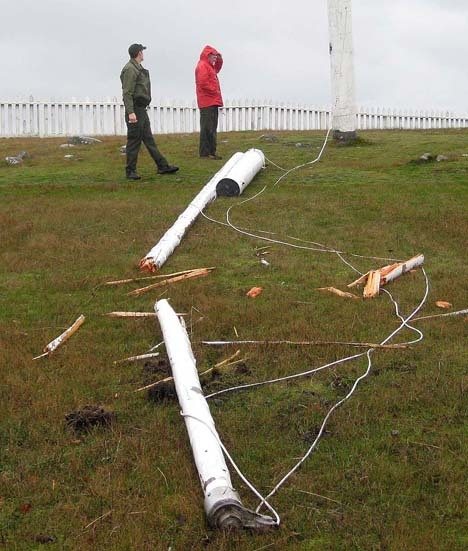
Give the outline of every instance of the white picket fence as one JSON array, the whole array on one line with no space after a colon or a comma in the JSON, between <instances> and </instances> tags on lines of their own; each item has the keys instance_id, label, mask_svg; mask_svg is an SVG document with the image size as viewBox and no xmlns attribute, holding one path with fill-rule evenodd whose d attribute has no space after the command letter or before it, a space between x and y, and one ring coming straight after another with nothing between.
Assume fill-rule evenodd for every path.
<instances>
[{"instance_id":1,"label":"white picket fence","mask_svg":"<svg viewBox=\"0 0 468 551\"><path fill-rule=\"evenodd\" d=\"M115 98L102 101L8 101L0 101L0 137L25 137L32 136L47 137L81 135L97 136L126 134L126 127L124 117L124 107L121 101ZM222 132L254 130L266 131L285 130L323 130L329 128L331 116L329 109L301 105L271 104L259 101L228 101L221 110L218 129ZM462 116L447 111L441 112L418 111L381 108L368 109L360 108L357 115L357 130L378 129L401 129L468 128L468 115ZM195 103L172 102L160 101L153 104L148 111L154 134L190 133L199 131L199 113Z\"/></svg>"}]
</instances>

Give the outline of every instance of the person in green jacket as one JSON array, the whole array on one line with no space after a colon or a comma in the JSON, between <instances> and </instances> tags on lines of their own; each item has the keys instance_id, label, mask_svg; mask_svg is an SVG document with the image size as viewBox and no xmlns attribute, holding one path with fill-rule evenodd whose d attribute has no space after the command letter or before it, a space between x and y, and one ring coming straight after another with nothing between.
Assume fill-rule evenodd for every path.
<instances>
[{"instance_id":1,"label":"person in green jacket","mask_svg":"<svg viewBox=\"0 0 468 551\"><path fill-rule=\"evenodd\" d=\"M126 165L126 179L137 180L141 179L136 170L138 154L142 141L158 167L157 174L170 174L178 171L178 167L170 165L166 159L160 152L156 144L151 130L149 118L147 112L147 108L151 101L151 87L149 71L141 66L144 56L142 51L147 48L141 44L133 44L127 49L131 59L122 69L120 77L122 85L123 99L125 107L125 118L127 126Z\"/></svg>"}]
</instances>

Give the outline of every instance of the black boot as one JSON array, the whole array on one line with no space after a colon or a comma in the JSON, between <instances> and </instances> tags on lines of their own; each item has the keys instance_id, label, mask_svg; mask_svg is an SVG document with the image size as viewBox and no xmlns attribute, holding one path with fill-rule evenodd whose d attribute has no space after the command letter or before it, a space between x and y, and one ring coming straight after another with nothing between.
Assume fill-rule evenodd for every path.
<instances>
[{"instance_id":1,"label":"black boot","mask_svg":"<svg viewBox=\"0 0 468 551\"><path fill-rule=\"evenodd\" d=\"M179 169L179 167L170 165L169 165L162 167L158 168L157 173L160 174L168 174L177 172Z\"/></svg>"},{"instance_id":2,"label":"black boot","mask_svg":"<svg viewBox=\"0 0 468 551\"><path fill-rule=\"evenodd\" d=\"M141 179L141 175L140 177L137 172L133 170L126 172L126 178L132 180L137 180Z\"/></svg>"}]
</instances>

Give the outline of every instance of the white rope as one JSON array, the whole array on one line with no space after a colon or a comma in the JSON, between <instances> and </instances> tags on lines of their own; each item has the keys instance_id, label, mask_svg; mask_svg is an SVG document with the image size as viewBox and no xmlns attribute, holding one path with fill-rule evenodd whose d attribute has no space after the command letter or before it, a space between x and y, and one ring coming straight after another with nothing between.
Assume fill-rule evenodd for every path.
<instances>
[{"instance_id":1,"label":"white rope","mask_svg":"<svg viewBox=\"0 0 468 551\"><path fill-rule=\"evenodd\" d=\"M322 435L326 425L332 413L352 396L361 381L369 375L372 367L372 361L371 356L375 349L371 348L366 352L353 355L298 374L256 383L241 385L213 393L205 398L207 399L225 393L243 389L252 388L289 380L312 374L322 370L367 355L367 367L364 373L357 378L346 396L334 404L326 414L314 441L302 458L282 478L265 498L260 497L261 500L256 510L257 513L264 505L276 515L278 525L280 521L279 516L270 505L267 500L271 498L290 477L307 459L316 447ZM232 209L236 206L240 206L255 199L264 193L268 186L266 186L253 196L229 207L226 212L226 223L210 218L202 212L203 216L213 222L229 227L235 231L246 236L273 243L298 249L336 254L348 267L358 274L363 275L360 271L342 256L349 256L366 259L391 261L395 263L396 259L362 255L343 251L315 242L308 242L316 247L298 245L279 239L275 239L259 235L264 232L245 230L236 226L231 222L230 215ZM383 289L393 303L396 315L402 323L379 344L385 344L389 341L405 327L417 333L419 337L404 344L413 344L421 341L424 337L423 333L408 323L425 304L429 291L429 281L426 273L423 267L426 287L422 300L409 316L405 318L400 314L398 304L389 291ZM315 164L320 160L326 147L331 130L330 126L317 158L312 161L299 165L287 170L265 157L268 162L284 172L273 185L274 188L291 173L301 168ZM247 480L232 460L224 446L220 443L224 452L231 462L241 478L258 497L259 493ZM303 239L288 236L288 239L298 241L302 243L308 243ZM333 120L333 108L331 114L331 120Z\"/></svg>"},{"instance_id":2,"label":"white rope","mask_svg":"<svg viewBox=\"0 0 468 551\"><path fill-rule=\"evenodd\" d=\"M365 353L368 359L368 364L365 373L356 379L351 389L346 396L333 405L325 416L315 440L304 455L294 466L275 486L271 492L266 496L266 500L270 499L290 477L307 459L316 447L322 435L329 418L333 412L352 396L360 382L368 376L371 370L372 365L371 354L376 350L372 348ZM380 343L381 345L385 344L395 336L400 331L406 326L420 334L419 338L406 344L412 344L418 342L423 339L423 335L421 331L409 325L407 322L413 318L426 302L429 291L429 281L423 268L423 272L425 279L426 287L424 295L418 306L413 311L406 319L401 316L399 312L399 308L397 303L393 298L390 292L386 291L395 306L396 314L402 321L401 325ZM264 504L262 500L255 511L258 512Z\"/></svg>"},{"instance_id":3,"label":"white rope","mask_svg":"<svg viewBox=\"0 0 468 551\"><path fill-rule=\"evenodd\" d=\"M261 499L261 501L272 513L275 517L275 522L278 527L280 523L280 517L275 509L269 504L267 500L269 498L264 498L251 482L245 476L237 465L220 439L219 436L208 423L197 417L189 414L185 414L182 410L181 412L181 416L191 418L203 424L207 428L208 428L213 435L216 439L223 452L241 479L248 487L257 498Z\"/></svg>"}]
</instances>

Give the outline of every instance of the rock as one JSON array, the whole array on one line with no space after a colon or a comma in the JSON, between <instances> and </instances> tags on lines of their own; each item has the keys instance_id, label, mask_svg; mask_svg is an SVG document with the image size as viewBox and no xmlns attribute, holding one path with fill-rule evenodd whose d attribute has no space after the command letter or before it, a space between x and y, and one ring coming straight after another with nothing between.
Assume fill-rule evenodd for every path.
<instances>
[{"instance_id":1,"label":"rock","mask_svg":"<svg viewBox=\"0 0 468 551\"><path fill-rule=\"evenodd\" d=\"M64 159L68 159L69 160L74 158L76 156L72 154L67 154L69 155L65 155L64 158Z\"/></svg>"},{"instance_id":2,"label":"rock","mask_svg":"<svg viewBox=\"0 0 468 551\"><path fill-rule=\"evenodd\" d=\"M96 138L91 137L87 136L73 136L68 139L68 143L70 144L77 145L92 145L98 143L102 143L102 141Z\"/></svg>"},{"instance_id":3,"label":"rock","mask_svg":"<svg viewBox=\"0 0 468 551\"><path fill-rule=\"evenodd\" d=\"M265 134L261 136L260 135L259 140L267 142L273 142L275 143L279 141L279 139L277 136L268 134Z\"/></svg>"},{"instance_id":4,"label":"rock","mask_svg":"<svg viewBox=\"0 0 468 551\"><path fill-rule=\"evenodd\" d=\"M5 157L5 160L7 164L12 165L18 165L22 163L24 158L30 158L30 157L29 153L25 151L22 151L15 156L9 156Z\"/></svg>"},{"instance_id":5,"label":"rock","mask_svg":"<svg viewBox=\"0 0 468 551\"><path fill-rule=\"evenodd\" d=\"M295 144L295 147L299 147L297 148L303 147L303 144L300 142L299 142Z\"/></svg>"},{"instance_id":6,"label":"rock","mask_svg":"<svg viewBox=\"0 0 468 551\"><path fill-rule=\"evenodd\" d=\"M126 145L122 145L119 150L120 150L121 155L122 154L126 154Z\"/></svg>"},{"instance_id":7,"label":"rock","mask_svg":"<svg viewBox=\"0 0 468 551\"><path fill-rule=\"evenodd\" d=\"M436 161L439 162L447 161L450 159L447 156L440 154L438 156L437 154Z\"/></svg>"},{"instance_id":8,"label":"rock","mask_svg":"<svg viewBox=\"0 0 468 551\"><path fill-rule=\"evenodd\" d=\"M419 160L421 161L428 162L434 160L434 156L430 153L424 153L424 154L420 156Z\"/></svg>"},{"instance_id":9,"label":"rock","mask_svg":"<svg viewBox=\"0 0 468 551\"><path fill-rule=\"evenodd\" d=\"M6 163L11 166L21 164L23 161L23 159L19 157L11 156L6 156L5 159Z\"/></svg>"},{"instance_id":10,"label":"rock","mask_svg":"<svg viewBox=\"0 0 468 551\"><path fill-rule=\"evenodd\" d=\"M64 143L59 146L61 148L69 148L76 147L72 144L68 143Z\"/></svg>"},{"instance_id":11,"label":"rock","mask_svg":"<svg viewBox=\"0 0 468 551\"><path fill-rule=\"evenodd\" d=\"M400 431L398 430L392 430L391 433L392 436L395 437L399 435L400 433Z\"/></svg>"}]
</instances>

